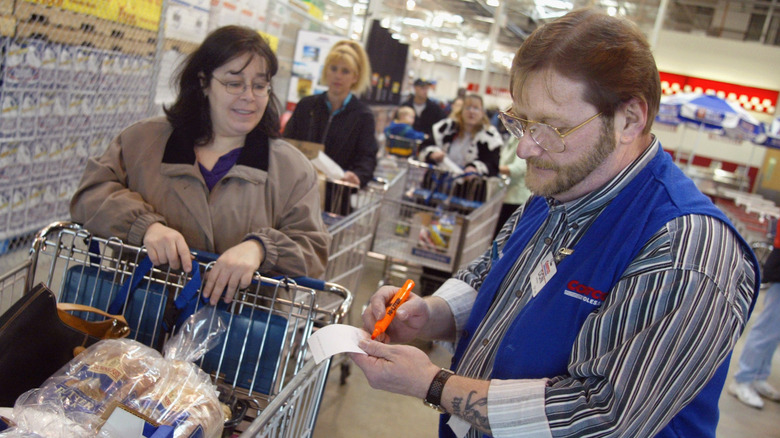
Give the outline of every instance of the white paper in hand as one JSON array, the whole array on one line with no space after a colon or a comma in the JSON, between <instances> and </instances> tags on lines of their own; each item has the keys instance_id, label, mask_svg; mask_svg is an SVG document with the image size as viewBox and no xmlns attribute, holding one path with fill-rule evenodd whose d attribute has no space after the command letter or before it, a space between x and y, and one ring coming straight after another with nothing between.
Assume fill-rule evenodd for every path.
<instances>
[{"instance_id":1,"label":"white paper in hand","mask_svg":"<svg viewBox=\"0 0 780 438\"><path fill-rule=\"evenodd\" d=\"M347 325L337 324L332 324L319 329L310 336L307 342L314 359L317 364L331 356L340 353L351 352L367 354L358 347L358 342L363 339L370 339L370 334L359 328Z\"/></svg>"},{"instance_id":2,"label":"white paper in hand","mask_svg":"<svg viewBox=\"0 0 780 438\"><path fill-rule=\"evenodd\" d=\"M327 177L336 180L343 178L345 172L339 165L328 156L324 152L320 151L317 156L313 159L311 161L315 168L325 175Z\"/></svg>"}]
</instances>

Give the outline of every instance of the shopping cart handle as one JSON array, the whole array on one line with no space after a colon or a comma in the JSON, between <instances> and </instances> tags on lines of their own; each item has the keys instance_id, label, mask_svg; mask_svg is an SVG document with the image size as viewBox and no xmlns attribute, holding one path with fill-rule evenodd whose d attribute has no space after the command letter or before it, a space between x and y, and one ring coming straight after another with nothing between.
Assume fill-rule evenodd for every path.
<instances>
[{"instance_id":1,"label":"shopping cart handle","mask_svg":"<svg viewBox=\"0 0 780 438\"><path fill-rule=\"evenodd\" d=\"M280 281L283 281L287 278L296 283L297 285L321 291L325 289L326 281L303 276L297 277L292 277L278 276L273 278Z\"/></svg>"}]
</instances>

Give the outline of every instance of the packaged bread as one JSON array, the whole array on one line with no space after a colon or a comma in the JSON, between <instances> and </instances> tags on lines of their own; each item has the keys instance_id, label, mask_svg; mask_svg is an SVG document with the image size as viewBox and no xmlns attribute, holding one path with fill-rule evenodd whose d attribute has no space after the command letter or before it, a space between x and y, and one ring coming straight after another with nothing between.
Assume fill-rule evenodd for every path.
<instances>
[{"instance_id":1,"label":"packaged bread","mask_svg":"<svg viewBox=\"0 0 780 438\"><path fill-rule=\"evenodd\" d=\"M208 325L198 324L191 326L189 319L181 331L170 339L171 349L166 345L166 358L157 351L138 342L127 339L102 340L92 345L44 382L42 386L20 396L14 409L14 419L19 429L47 436L62 436L52 429L59 423L78 425L69 436L97 436L108 412L119 403L159 424L175 426L174 437L220 437L223 429L222 410L216 389L209 376L189 360L199 360L199 352L204 352L217 343L224 332L224 324L220 321ZM189 318L195 322L207 317L205 312L197 312Z\"/></svg>"}]
</instances>

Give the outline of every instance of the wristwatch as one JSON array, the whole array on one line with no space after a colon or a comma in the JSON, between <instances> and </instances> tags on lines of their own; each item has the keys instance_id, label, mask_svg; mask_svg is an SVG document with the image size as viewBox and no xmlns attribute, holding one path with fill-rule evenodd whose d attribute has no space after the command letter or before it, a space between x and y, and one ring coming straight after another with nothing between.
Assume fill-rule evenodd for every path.
<instances>
[{"instance_id":1,"label":"wristwatch","mask_svg":"<svg viewBox=\"0 0 780 438\"><path fill-rule=\"evenodd\" d=\"M423 402L425 405L442 413L446 412L441 405L441 398L446 381L454 374L452 371L442 368L435 376L430 385L426 396Z\"/></svg>"}]
</instances>

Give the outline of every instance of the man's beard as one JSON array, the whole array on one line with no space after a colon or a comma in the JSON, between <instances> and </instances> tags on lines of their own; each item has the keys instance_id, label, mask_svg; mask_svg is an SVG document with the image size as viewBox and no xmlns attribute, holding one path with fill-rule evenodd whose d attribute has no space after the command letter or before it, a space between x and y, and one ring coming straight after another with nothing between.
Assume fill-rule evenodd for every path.
<instances>
[{"instance_id":1,"label":"man's beard","mask_svg":"<svg viewBox=\"0 0 780 438\"><path fill-rule=\"evenodd\" d=\"M615 150L617 144L612 127L612 123L605 121L602 126L598 141L591 151L574 163L563 165L558 165L552 162L548 162L538 157L527 158L528 167L525 179L525 184L535 195L549 197L568 191L587 177ZM537 169L552 170L556 173L552 180L542 181L535 173Z\"/></svg>"}]
</instances>

